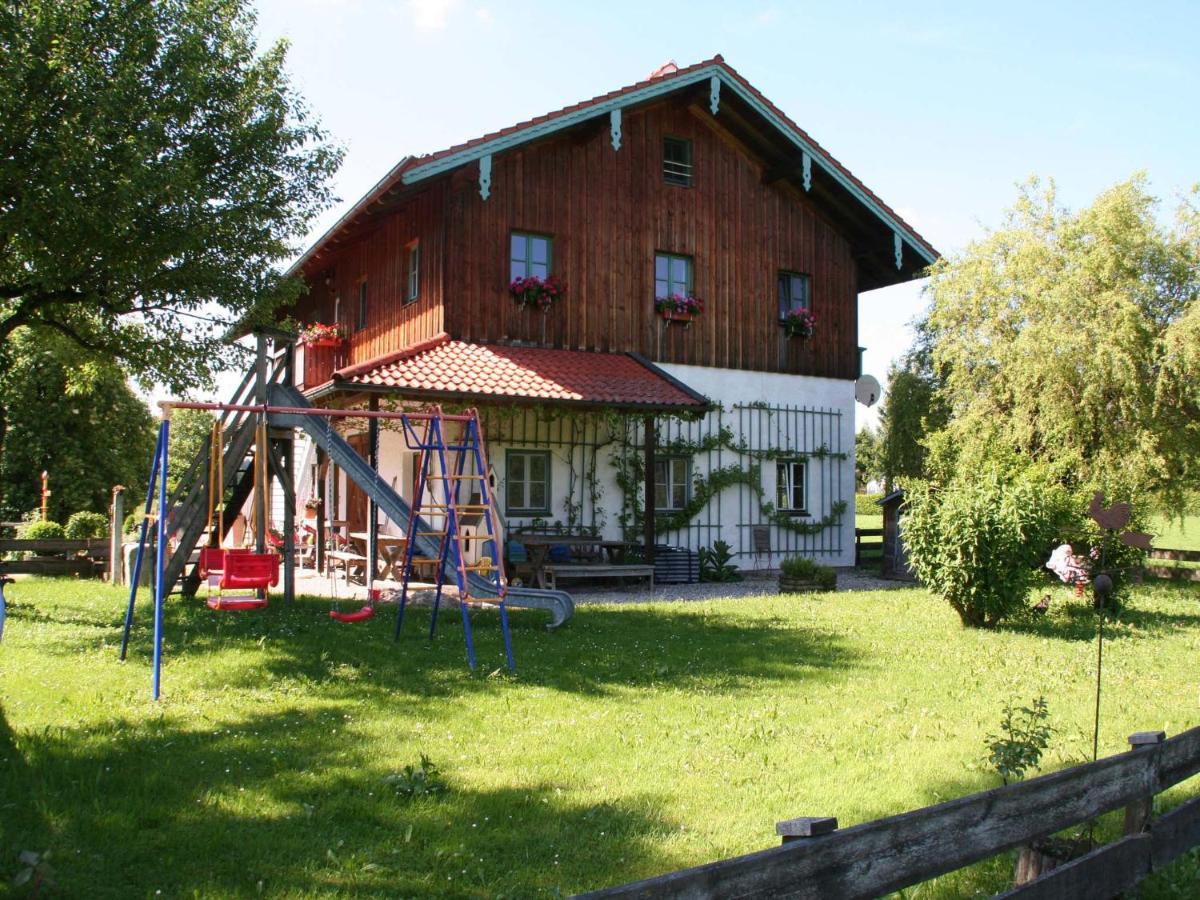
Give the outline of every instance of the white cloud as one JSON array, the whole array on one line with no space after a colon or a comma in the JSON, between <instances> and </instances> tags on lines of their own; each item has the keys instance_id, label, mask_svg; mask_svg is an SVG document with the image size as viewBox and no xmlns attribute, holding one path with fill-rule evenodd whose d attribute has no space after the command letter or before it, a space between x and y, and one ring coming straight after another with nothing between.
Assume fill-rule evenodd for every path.
<instances>
[{"instance_id":1,"label":"white cloud","mask_svg":"<svg viewBox=\"0 0 1200 900\"><path fill-rule=\"evenodd\" d=\"M476 18L483 24L491 24L494 20L493 14L489 8L485 7L478 7L475 11Z\"/></svg>"},{"instance_id":2,"label":"white cloud","mask_svg":"<svg viewBox=\"0 0 1200 900\"><path fill-rule=\"evenodd\" d=\"M445 28L450 14L459 4L459 0L409 0L407 5L415 27L421 30L441 30Z\"/></svg>"}]
</instances>

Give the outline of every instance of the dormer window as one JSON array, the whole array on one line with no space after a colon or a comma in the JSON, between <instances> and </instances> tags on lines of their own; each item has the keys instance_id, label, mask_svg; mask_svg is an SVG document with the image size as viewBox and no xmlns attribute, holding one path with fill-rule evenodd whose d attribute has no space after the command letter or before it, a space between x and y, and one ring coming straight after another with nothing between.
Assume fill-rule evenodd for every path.
<instances>
[{"instance_id":1,"label":"dormer window","mask_svg":"<svg viewBox=\"0 0 1200 900\"><path fill-rule=\"evenodd\" d=\"M666 137L663 144L663 168L665 183L682 186L690 186L692 182L692 142L688 140Z\"/></svg>"}]
</instances>

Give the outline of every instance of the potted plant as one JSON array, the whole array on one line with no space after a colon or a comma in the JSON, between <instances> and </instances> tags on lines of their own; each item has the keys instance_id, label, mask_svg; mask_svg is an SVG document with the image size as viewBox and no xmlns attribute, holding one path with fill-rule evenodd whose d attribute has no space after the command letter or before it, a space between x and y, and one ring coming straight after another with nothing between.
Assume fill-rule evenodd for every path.
<instances>
[{"instance_id":1,"label":"potted plant","mask_svg":"<svg viewBox=\"0 0 1200 900\"><path fill-rule=\"evenodd\" d=\"M340 347L345 339L344 329L340 323L325 324L321 323L313 323L303 328L298 337L298 343L308 347Z\"/></svg>"},{"instance_id":2,"label":"potted plant","mask_svg":"<svg viewBox=\"0 0 1200 900\"><path fill-rule=\"evenodd\" d=\"M544 314L565 295L567 285L562 280L552 274L543 279L537 276L518 277L510 282L509 291L517 305L523 308L537 306Z\"/></svg>"},{"instance_id":3,"label":"potted plant","mask_svg":"<svg viewBox=\"0 0 1200 900\"><path fill-rule=\"evenodd\" d=\"M704 305L702 300L690 293L685 295L676 293L665 296L657 297L655 303L655 309L665 321L690 323L695 316L701 314L704 310Z\"/></svg>"},{"instance_id":4,"label":"potted plant","mask_svg":"<svg viewBox=\"0 0 1200 900\"><path fill-rule=\"evenodd\" d=\"M316 519L320 505L320 500L315 497L307 499L304 505L305 513L304 512L305 519L309 520Z\"/></svg>"},{"instance_id":5,"label":"potted plant","mask_svg":"<svg viewBox=\"0 0 1200 900\"><path fill-rule=\"evenodd\" d=\"M790 338L795 337L806 339L814 335L817 318L809 309L794 309L786 313L781 322L785 335Z\"/></svg>"},{"instance_id":6,"label":"potted plant","mask_svg":"<svg viewBox=\"0 0 1200 900\"><path fill-rule=\"evenodd\" d=\"M780 566L779 587L781 593L798 593L836 590L837 574L833 568L820 565L805 557L790 557L782 561Z\"/></svg>"}]
</instances>

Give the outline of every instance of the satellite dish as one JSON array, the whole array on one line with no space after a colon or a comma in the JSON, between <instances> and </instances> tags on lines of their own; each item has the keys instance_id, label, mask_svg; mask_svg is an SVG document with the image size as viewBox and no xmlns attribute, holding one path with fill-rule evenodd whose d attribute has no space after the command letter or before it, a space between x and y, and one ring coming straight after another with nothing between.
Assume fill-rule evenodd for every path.
<instances>
[{"instance_id":1,"label":"satellite dish","mask_svg":"<svg viewBox=\"0 0 1200 900\"><path fill-rule=\"evenodd\" d=\"M879 381L871 375L863 375L856 381L855 390L856 400L866 407L870 408L879 400L881 393L881 387Z\"/></svg>"}]
</instances>

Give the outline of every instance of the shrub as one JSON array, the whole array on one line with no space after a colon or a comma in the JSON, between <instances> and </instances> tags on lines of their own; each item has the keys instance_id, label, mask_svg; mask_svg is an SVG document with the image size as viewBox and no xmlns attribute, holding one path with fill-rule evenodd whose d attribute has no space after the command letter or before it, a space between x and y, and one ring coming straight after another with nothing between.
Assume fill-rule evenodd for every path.
<instances>
[{"instance_id":1,"label":"shrub","mask_svg":"<svg viewBox=\"0 0 1200 900\"><path fill-rule=\"evenodd\" d=\"M940 491L920 482L907 486L903 534L912 568L931 591L949 602L967 627L993 627L1023 607L1026 597L1063 526L1064 491L1029 479L1006 480L993 473L990 477L963 477Z\"/></svg>"},{"instance_id":2,"label":"shrub","mask_svg":"<svg viewBox=\"0 0 1200 900\"><path fill-rule=\"evenodd\" d=\"M783 560L780 565L780 573L785 578L808 581L815 581L822 589L831 590L836 587L836 571L830 567L820 565L805 557L791 557Z\"/></svg>"},{"instance_id":3,"label":"shrub","mask_svg":"<svg viewBox=\"0 0 1200 900\"><path fill-rule=\"evenodd\" d=\"M717 540L711 549L704 547L700 547L699 554L700 580L707 582L725 582L740 581L742 577L736 565L730 562L732 555L731 546L723 540Z\"/></svg>"},{"instance_id":4,"label":"shrub","mask_svg":"<svg viewBox=\"0 0 1200 900\"><path fill-rule=\"evenodd\" d=\"M863 516L882 516L882 507L876 502L883 498L884 493L855 493L855 509L856 515Z\"/></svg>"},{"instance_id":5,"label":"shrub","mask_svg":"<svg viewBox=\"0 0 1200 900\"><path fill-rule=\"evenodd\" d=\"M56 522L39 520L24 525L20 532L20 538L28 540L62 540L65 536L63 526Z\"/></svg>"},{"instance_id":6,"label":"shrub","mask_svg":"<svg viewBox=\"0 0 1200 900\"><path fill-rule=\"evenodd\" d=\"M421 754L419 766L406 765L402 771L384 777L383 782L394 788L398 798L409 799L446 793L449 788L439 769L425 754Z\"/></svg>"},{"instance_id":7,"label":"shrub","mask_svg":"<svg viewBox=\"0 0 1200 900\"><path fill-rule=\"evenodd\" d=\"M1028 769L1038 767L1043 752L1049 744L1049 738L1053 730L1048 723L1048 709L1044 697L1038 696L1030 707L1014 708L1011 703L1006 703L1001 723L1001 735L990 734L986 737L989 763L1001 777L1006 786L1010 780L1020 780Z\"/></svg>"},{"instance_id":8,"label":"shrub","mask_svg":"<svg viewBox=\"0 0 1200 900\"><path fill-rule=\"evenodd\" d=\"M77 540L95 538L105 538L108 534L108 522L106 517L98 513L87 511L81 511L73 514L69 517L64 530L65 538Z\"/></svg>"},{"instance_id":9,"label":"shrub","mask_svg":"<svg viewBox=\"0 0 1200 900\"><path fill-rule=\"evenodd\" d=\"M123 535L128 536L138 536L143 517L143 513L139 511L133 511L128 514L125 519L123 525Z\"/></svg>"}]
</instances>

